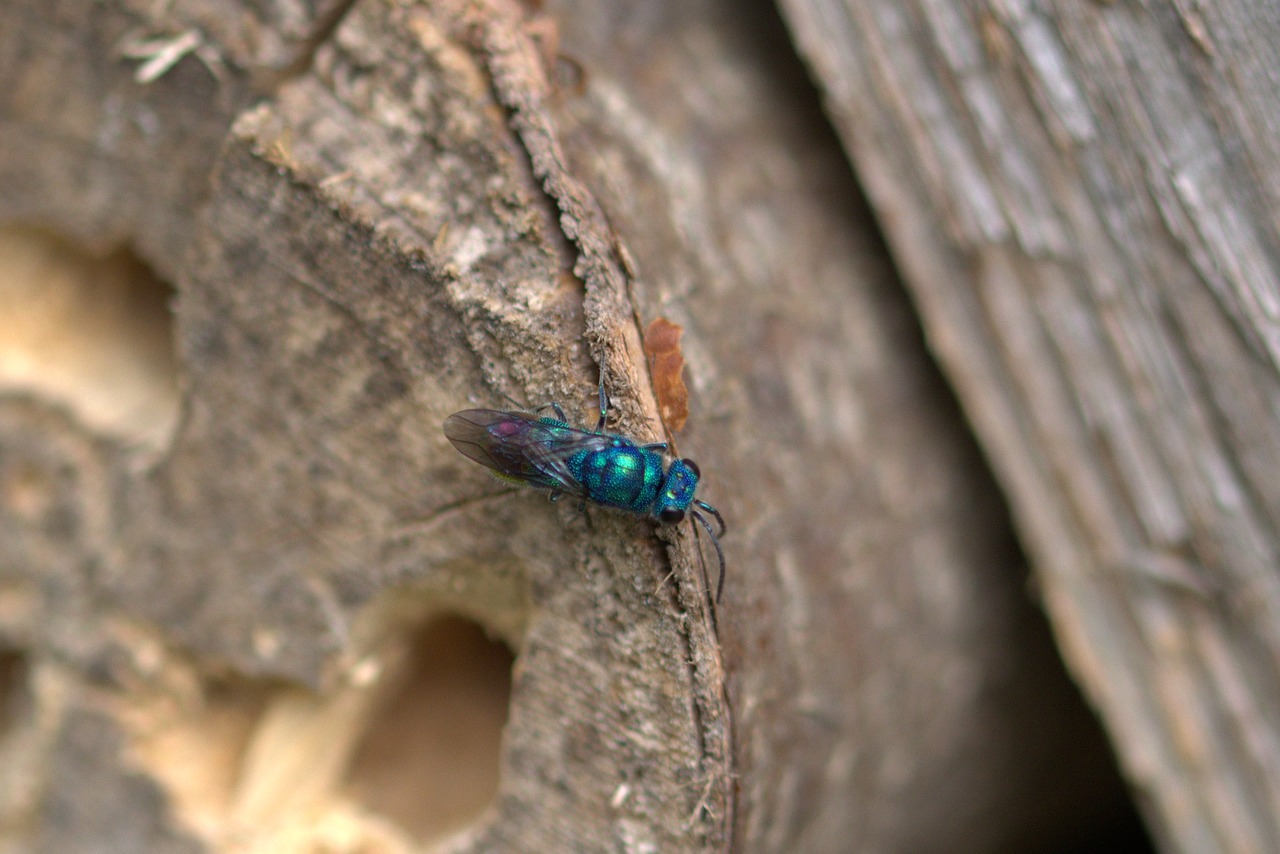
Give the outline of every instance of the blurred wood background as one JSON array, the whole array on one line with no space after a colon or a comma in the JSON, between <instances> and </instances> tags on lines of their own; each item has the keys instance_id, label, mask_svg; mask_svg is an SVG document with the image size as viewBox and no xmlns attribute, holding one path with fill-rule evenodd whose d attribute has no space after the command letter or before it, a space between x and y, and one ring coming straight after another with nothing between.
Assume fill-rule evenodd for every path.
<instances>
[{"instance_id":1,"label":"blurred wood background","mask_svg":"<svg viewBox=\"0 0 1280 854\"><path fill-rule=\"evenodd\" d=\"M1263 851L1280 849L1280 614L1280 412L1276 18L1257 0L1214 4L705 0L627 4L490 0L323 2L9 0L0 14L0 474L0 851L884 851L888 852ZM700 495L726 515L727 592L712 622L692 533L508 489L455 452L439 430L450 411L557 400L588 425L601 364L617 431L674 445L704 471ZM642 339L657 318L680 325L691 415L678 434L662 423Z\"/></svg>"}]
</instances>

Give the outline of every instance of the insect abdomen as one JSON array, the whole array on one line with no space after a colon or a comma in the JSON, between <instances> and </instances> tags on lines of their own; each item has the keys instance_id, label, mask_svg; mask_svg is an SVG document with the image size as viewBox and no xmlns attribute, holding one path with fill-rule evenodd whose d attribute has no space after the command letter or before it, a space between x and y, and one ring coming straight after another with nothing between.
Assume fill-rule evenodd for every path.
<instances>
[{"instance_id":1,"label":"insect abdomen","mask_svg":"<svg viewBox=\"0 0 1280 854\"><path fill-rule=\"evenodd\" d=\"M639 514L647 514L655 501L663 478L663 460L656 452L629 445L581 454L581 459L573 459L568 462L593 502Z\"/></svg>"}]
</instances>

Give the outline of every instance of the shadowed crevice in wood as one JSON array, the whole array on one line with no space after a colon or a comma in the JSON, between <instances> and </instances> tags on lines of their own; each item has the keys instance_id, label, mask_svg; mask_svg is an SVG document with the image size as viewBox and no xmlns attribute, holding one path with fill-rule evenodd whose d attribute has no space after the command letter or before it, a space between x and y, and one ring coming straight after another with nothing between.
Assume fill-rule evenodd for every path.
<instances>
[{"instance_id":1,"label":"shadowed crevice in wood","mask_svg":"<svg viewBox=\"0 0 1280 854\"><path fill-rule=\"evenodd\" d=\"M9 739L10 734L21 722L29 712L30 697L27 683L29 671L26 656L20 650L0 647L0 761L4 760L4 746Z\"/></svg>"}]
</instances>

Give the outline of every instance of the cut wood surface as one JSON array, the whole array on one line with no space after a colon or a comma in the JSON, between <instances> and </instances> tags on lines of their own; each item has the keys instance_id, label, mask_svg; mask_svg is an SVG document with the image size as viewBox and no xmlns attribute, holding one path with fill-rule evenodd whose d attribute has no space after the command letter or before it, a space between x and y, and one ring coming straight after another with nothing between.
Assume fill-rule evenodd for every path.
<instances>
[{"instance_id":1,"label":"cut wood surface","mask_svg":"<svg viewBox=\"0 0 1280 854\"><path fill-rule=\"evenodd\" d=\"M845 0L786 0L781 4L882 223L937 352L1010 500L1067 662L1100 710L1128 773L1169 851L1280 851L1280 394L1280 138L1274 126L1280 111L1280 33L1273 3L1244 0L1215 3L934 3Z\"/></svg>"},{"instance_id":2,"label":"cut wood surface","mask_svg":"<svg viewBox=\"0 0 1280 854\"><path fill-rule=\"evenodd\" d=\"M1124 817L1126 799L1100 731L1063 671L1032 597L1002 496L925 344L857 181L771 6L718 1L631 4L363 0L347 4L17 1L0 14L0 469L0 846L6 851L808 851L993 852L1085 843ZM611 400L610 428L698 460L700 495L726 516L727 592L714 613L693 532L509 488L454 451L440 430L451 411L560 402L574 422L592 424L601 377ZM678 435L661 422L671 376L654 386L642 336L659 317L679 326L689 416ZM1013 510L1036 551L1051 604L1068 619L1049 524L1020 503ZM950 281L989 270L1010 287L1023 267L993 249ZM1016 474L984 409L974 416L1002 477ZM1126 585L1110 564L1095 597L1119 613ZM940 345L967 407L978 385L951 362L964 348ZM1091 662L1085 631L1061 629L1078 667ZM1176 585L1210 630L1214 597ZM1027 401L1007 428L1029 429L1050 414ZM1066 445L1040 465L1071 466Z\"/></svg>"}]
</instances>

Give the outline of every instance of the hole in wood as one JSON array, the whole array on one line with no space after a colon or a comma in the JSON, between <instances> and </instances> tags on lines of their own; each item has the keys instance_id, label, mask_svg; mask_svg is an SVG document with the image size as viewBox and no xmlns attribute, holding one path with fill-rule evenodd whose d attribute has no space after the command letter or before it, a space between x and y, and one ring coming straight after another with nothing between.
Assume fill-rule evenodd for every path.
<instances>
[{"instance_id":1,"label":"hole in wood","mask_svg":"<svg viewBox=\"0 0 1280 854\"><path fill-rule=\"evenodd\" d=\"M9 227L0 229L0 393L16 391L36 395L64 407L89 428L133 444L155 447L165 443L176 422L179 406L170 303L172 291L132 254L123 250L97 257L50 233L35 228Z\"/></svg>"},{"instance_id":2,"label":"hole in wood","mask_svg":"<svg viewBox=\"0 0 1280 854\"><path fill-rule=\"evenodd\" d=\"M510 697L513 656L507 645L489 638L478 624L454 615L433 619L413 637L405 667L368 725L344 784L350 796L370 810L388 818L421 842L436 839L472 824L495 799L499 782L500 743Z\"/></svg>"},{"instance_id":3,"label":"hole in wood","mask_svg":"<svg viewBox=\"0 0 1280 854\"><path fill-rule=\"evenodd\" d=\"M122 718L133 734L133 756L165 787L182 821L219 849L231 845L243 852L378 850L410 852L479 821L495 799L499 780L501 734L507 718L513 656L507 645L491 640L477 623L453 615L420 617L414 621L393 618L374 631L380 637L365 657L347 664L333 688L319 693L295 684L236 676L199 677L185 664L174 662L166 690L134 696Z\"/></svg>"},{"instance_id":4,"label":"hole in wood","mask_svg":"<svg viewBox=\"0 0 1280 854\"><path fill-rule=\"evenodd\" d=\"M42 800L48 775L48 757L41 725L48 723L47 716L37 709L35 680L31 658L24 650L0 646L0 850L28 850L32 841L27 830L40 820ZM0 624L7 624L16 615L4 606L14 604L12 600L0 604Z\"/></svg>"},{"instance_id":5,"label":"hole in wood","mask_svg":"<svg viewBox=\"0 0 1280 854\"><path fill-rule=\"evenodd\" d=\"M31 701L27 682L28 670L26 656L16 650L8 649L0 649L0 746L11 730L28 716Z\"/></svg>"}]
</instances>

